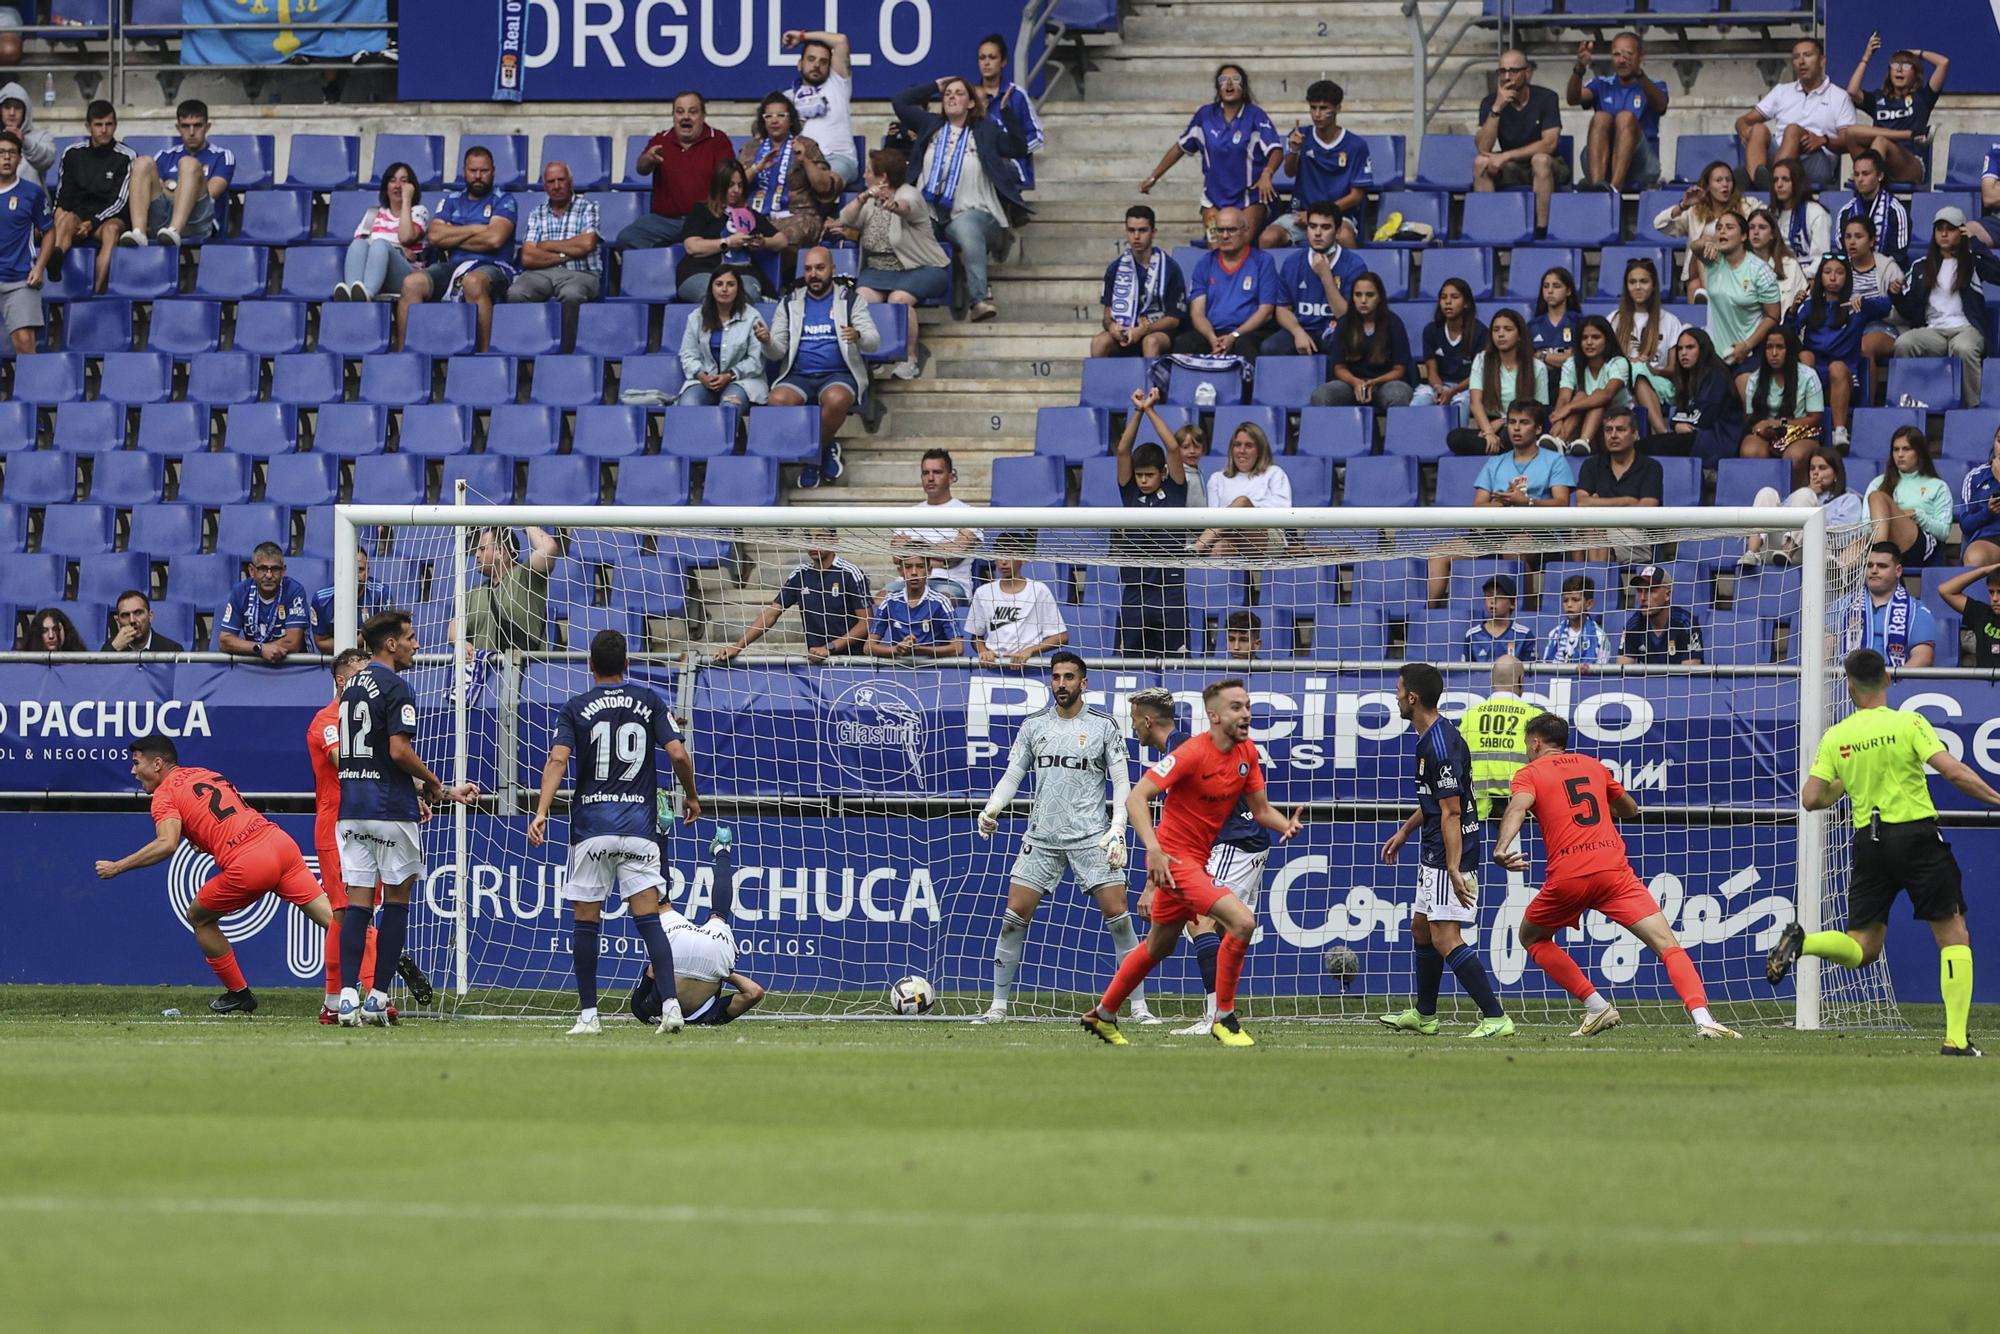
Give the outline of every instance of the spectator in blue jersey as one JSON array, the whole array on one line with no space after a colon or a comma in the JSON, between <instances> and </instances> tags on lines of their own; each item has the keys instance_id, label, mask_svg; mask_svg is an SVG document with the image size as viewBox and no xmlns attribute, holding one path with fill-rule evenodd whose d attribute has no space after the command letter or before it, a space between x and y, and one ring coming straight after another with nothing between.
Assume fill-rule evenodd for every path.
<instances>
[{"instance_id":1,"label":"spectator in blue jersey","mask_svg":"<svg viewBox=\"0 0 2000 1334\"><path fill-rule=\"evenodd\" d=\"M1198 260L1192 278L1188 325L1175 338L1174 351L1191 355L1235 356L1254 362L1273 321L1275 309L1286 301L1276 265L1267 253L1251 246L1252 227L1246 211L1231 207L1220 210L1215 221L1216 245Z\"/></svg>"},{"instance_id":2,"label":"spectator in blue jersey","mask_svg":"<svg viewBox=\"0 0 2000 1334\"><path fill-rule=\"evenodd\" d=\"M1409 405L1413 392L1410 377L1412 359L1407 331L1399 317L1388 308L1384 286L1379 276L1369 270L1353 280L1349 293L1349 311L1333 327L1330 340L1331 380L1312 391L1311 402L1316 405L1358 405L1386 408Z\"/></svg>"},{"instance_id":3,"label":"spectator in blue jersey","mask_svg":"<svg viewBox=\"0 0 2000 1334\"><path fill-rule=\"evenodd\" d=\"M773 628L787 608L798 609L807 658L819 663L831 656L861 652L868 638L870 601L868 577L859 567L838 555L834 529L816 528L806 534L805 560L789 573L776 596L733 643L715 651L712 662L724 665Z\"/></svg>"},{"instance_id":4,"label":"spectator in blue jersey","mask_svg":"<svg viewBox=\"0 0 2000 1334\"><path fill-rule=\"evenodd\" d=\"M1852 155L1869 148L1882 156L1889 180L1920 185L1927 179L1930 165L1931 117L1947 78L1950 61L1944 54L1927 50L1899 50L1890 56L1880 94L1866 90L1862 84L1868 65L1881 46L1880 32L1872 32L1845 90L1860 114L1871 118L1873 125L1850 124L1842 132L1843 146ZM1922 71L1923 64L1931 66L1927 79Z\"/></svg>"},{"instance_id":5,"label":"spectator in blue jersey","mask_svg":"<svg viewBox=\"0 0 2000 1334\"><path fill-rule=\"evenodd\" d=\"M1934 613L1903 587L1904 566L1901 555L1893 542L1877 542L1870 547L1864 566L1864 589L1849 602L1840 618L1844 651L1860 648L1875 649L1893 667L1928 667L1935 664L1937 634Z\"/></svg>"},{"instance_id":6,"label":"spectator in blue jersey","mask_svg":"<svg viewBox=\"0 0 2000 1334\"><path fill-rule=\"evenodd\" d=\"M1651 188L1662 178L1659 151L1659 123L1669 104L1667 83L1649 78L1643 69L1644 49L1638 34L1628 32L1615 35L1610 46L1612 74L1593 76L1594 41L1581 41L1566 91L1567 105L1587 109L1592 113L1586 141L1584 181L1616 193Z\"/></svg>"},{"instance_id":7,"label":"spectator in blue jersey","mask_svg":"<svg viewBox=\"0 0 2000 1334\"><path fill-rule=\"evenodd\" d=\"M329 585L316 591L310 600L309 631L317 652L328 653L335 651L335 606L336 586ZM390 596L386 585L369 577L369 559L365 548L356 547L356 561L357 627L377 612L390 608Z\"/></svg>"},{"instance_id":8,"label":"spectator in blue jersey","mask_svg":"<svg viewBox=\"0 0 2000 1334\"><path fill-rule=\"evenodd\" d=\"M1537 645L1532 625L1515 617L1518 594L1517 581L1509 574L1496 574L1487 579L1482 587L1485 605L1485 618L1465 631L1464 640L1464 661L1490 663L1503 656L1513 656L1525 662L1534 660Z\"/></svg>"},{"instance_id":9,"label":"spectator in blue jersey","mask_svg":"<svg viewBox=\"0 0 2000 1334\"><path fill-rule=\"evenodd\" d=\"M1488 332L1478 319L1476 302L1470 285L1460 278L1448 278L1440 287L1433 319L1426 324L1417 350L1420 382L1413 394L1412 403L1453 405L1462 401L1469 386L1473 361L1484 351Z\"/></svg>"},{"instance_id":10,"label":"spectator in blue jersey","mask_svg":"<svg viewBox=\"0 0 2000 1334\"><path fill-rule=\"evenodd\" d=\"M808 465L801 473L799 486L809 488L838 480L844 470L836 435L861 397L860 385L869 382L863 355L880 347L881 335L869 311L869 305L852 280L834 277L831 253L825 247L813 247L800 255L800 281L788 289L774 312L771 328L758 319L753 329L766 358L780 363L767 402L780 406L818 405L820 412L821 454L817 465Z\"/></svg>"},{"instance_id":11,"label":"spectator in blue jersey","mask_svg":"<svg viewBox=\"0 0 2000 1334\"><path fill-rule=\"evenodd\" d=\"M1610 640L1595 612L1595 581L1587 575L1578 573L1565 576L1560 591L1561 617L1541 646L1540 660L1546 663L1588 665L1603 665L1611 660Z\"/></svg>"},{"instance_id":12,"label":"spectator in blue jersey","mask_svg":"<svg viewBox=\"0 0 2000 1334\"><path fill-rule=\"evenodd\" d=\"M2000 562L2000 430L1996 430L1988 461L1970 469L1963 480L1953 514L1961 533L1961 563L1968 566L1979 566Z\"/></svg>"},{"instance_id":13,"label":"spectator in blue jersey","mask_svg":"<svg viewBox=\"0 0 2000 1334\"><path fill-rule=\"evenodd\" d=\"M1209 245L1221 245L1218 229L1221 210L1240 209L1246 217L1245 245L1261 236L1267 209L1278 201L1273 179L1283 157L1283 142L1267 114L1256 105L1249 77L1238 64L1222 64L1214 76L1215 99L1195 112L1185 130L1138 187L1146 195L1183 156L1199 155L1203 172L1202 215Z\"/></svg>"},{"instance_id":14,"label":"spectator in blue jersey","mask_svg":"<svg viewBox=\"0 0 2000 1334\"><path fill-rule=\"evenodd\" d=\"M1325 352L1329 332L1348 311L1348 289L1367 269L1361 254L1341 243L1342 215L1340 208L1328 202L1304 206L1306 246L1290 254L1279 270L1279 283L1285 299L1273 308L1278 330L1263 338L1263 355L1313 355Z\"/></svg>"},{"instance_id":15,"label":"spectator in blue jersey","mask_svg":"<svg viewBox=\"0 0 2000 1334\"><path fill-rule=\"evenodd\" d=\"M221 612L217 627L217 650L223 653L256 657L272 665L281 665L290 654L304 650L310 622L307 594L299 582L287 575L284 553L275 543L265 542L253 549L249 577L237 582Z\"/></svg>"},{"instance_id":16,"label":"spectator in blue jersey","mask_svg":"<svg viewBox=\"0 0 2000 1334\"><path fill-rule=\"evenodd\" d=\"M1980 177L1980 199L1981 219L1969 225L1969 231L1984 244L1991 247L2000 239L2000 141L1995 141L1984 155Z\"/></svg>"},{"instance_id":17,"label":"spectator in blue jersey","mask_svg":"<svg viewBox=\"0 0 2000 1334\"><path fill-rule=\"evenodd\" d=\"M1166 355L1188 318L1188 296L1182 270L1157 244L1156 214L1148 205L1134 205L1125 211L1126 250L1106 268L1101 301L1101 329L1091 340L1090 357L1142 355L1150 358Z\"/></svg>"},{"instance_id":18,"label":"spectator in blue jersey","mask_svg":"<svg viewBox=\"0 0 2000 1334\"><path fill-rule=\"evenodd\" d=\"M979 42L976 55L980 78L979 93L989 117L996 118L1014 132L1026 147L1027 155L1013 160L1012 164L1025 191L1035 187L1035 168L1033 157L1044 145L1044 135L1033 101L1026 92L1007 77L1007 64L1010 54L1008 43L1000 33L990 33Z\"/></svg>"},{"instance_id":19,"label":"spectator in blue jersey","mask_svg":"<svg viewBox=\"0 0 2000 1334\"><path fill-rule=\"evenodd\" d=\"M17 175L22 158L22 141L14 132L0 131L0 254L0 322L4 322L15 355L27 355L35 352L39 333L45 322L41 290L45 272L36 250L36 241L52 229L55 218L47 195L39 185Z\"/></svg>"},{"instance_id":20,"label":"spectator in blue jersey","mask_svg":"<svg viewBox=\"0 0 2000 1334\"><path fill-rule=\"evenodd\" d=\"M1577 285L1573 274L1564 266L1552 266L1544 271L1537 288L1537 296L1528 321L1528 333L1535 356L1548 370L1553 378L1576 352L1583 318L1578 302Z\"/></svg>"},{"instance_id":21,"label":"spectator in blue jersey","mask_svg":"<svg viewBox=\"0 0 2000 1334\"><path fill-rule=\"evenodd\" d=\"M523 271L509 286L505 296L509 302L542 303L552 300L561 303L568 332L573 336L577 308L600 296L604 265L600 250L600 217L597 203L574 192L572 174L566 163L553 160L545 165L542 177L544 196L531 212L522 234L520 262Z\"/></svg>"},{"instance_id":22,"label":"spectator in blue jersey","mask_svg":"<svg viewBox=\"0 0 2000 1334\"><path fill-rule=\"evenodd\" d=\"M1673 605L1673 588L1670 573L1658 564L1646 564L1633 573L1632 582L1637 609L1630 614L1621 637L1617 663L1625 665L1700 665L1704 651L1701 627L1689 610Z\"/></svg>"},{"instance_id":23,"label":"spectator in blue jersey","mask_svg":"<svg viewBox=\"0 0 2000 1334\"><path fill-rule=\"evenodd\" d=\"M1561 125L1561 104L1553 90L1531 84L1534 66L1522 51L1510 48L1501 53L1495 92L1483 98L1478 108L1472 188L1479 192L1530 187L1534 196L1534 222L1537 238L1546 234L1550 198L1557 185L1568 185L1572 168L1558 153Z\"/></svg>"},{"instance_id":24,"label":"spectator in blue jersey","mask_svg":"<svg viewBox=\"0 0 2000 1334\"><path fill-rule=\"evenodd\" d=\"M1835 218L1835 226L1841 226L1850 218L1865 217L1873 224L1876 252L1901 264L1908 264L1908 251L1913 239L1907 206L1889 189L1884 158L1872 149L1864 149L1853 155L1853 194Z\"/></svg>"},{"instance_id":25,"label":"spectator in blue jersey","mask_svg":"<svg viewBox=\"0 0 2000 1334\"><path fill-rule=\"evenodd\" d=\"M1339 84L1329 80L1317 80L1308 87L1306 97L1311 126L1297 125L1286 139L1282 170L1294 179L1290 211L1274 220L1264 230L1258 244L1271 249L1308 244L1309 210L1316 205L1331 205L1337 210L1338 244L1349 248L1359 244L1351 219L1359 216L1374 178L1368 141L1338 125L1345 95Z\"/></svg>"},{"instance_id":26,"label":"spectator in blue jersey","mask_svg":"<svg viewBox=\"0 0 2000 1334\"><path fill-rule=\"evenodd\" d=\"M190 98L176 107L176 125L182 144L162 150L151 158L135 156L129 174L131 228L120 239L122 245L149 245L148 230L161 244L178 245L202 241L219 231L220 213L232 184L235 162L230 150L208 143L210 125L207 104Z\"/></svg>"},{"instance_id":27,"label":"spectator in blue jersey","mask_svg":"<svg viewBox=\"0 0 2000 1334\"><path fill-rule=\"evenodd\" d=\"M1031 213L1021 195L1022 181L1013 165L1028 155L1027 145L1004 119L989 117L976 91L965 79L952 76L906 90L892 102L900 123L914 138L909 160L918 166L914 178L931 209L935 226L956 246L964 273L969 317L975 322L991 320L999 313L990 295L989 260L1007 256L1013 244L1012 228L1024 225ZM936 96L940 110L932 113L927 104Z\"/></svg>"},{"instance_id":28,"label":"spectator in blue jersey","mask_svg":"<svg viewBox=\"0 0 2000 1334\"><path fill-rule=\"evenodd\" d=\"M1807 299L1793 312L1791 325L1800 343L1799 360L1814 371L1822 383L1828 414L1832 421L1831 442L1842 449L1848 445L1852 403L1859 367L1864 363L1863 336L1871 324L1888 318L1893 304L1885 295L1857 296L1847 255L1830 253L1819 260Z\"/></svg>"},{"instance_id":29,"label":"spectator in blue jersey","mask_svg":"<svg viewBox=\"0 0 2000 1334\"><path fill-rule=\"evenodd\" d=\"M865 644L869 656L892 658L939 658L963 656L964 646L951 600L926 587L930 572L930 561L921 555L906 555L897 560L897 570L905 583L901 592L889 595L877 609Z\"/></svg>"},{"instance_id":30,"label":"spectator in blue jersey","mask_svg":"<svg viewBox=\"0 0 2000 1334\"><path fill-rule=\"evenodd\" d=\"M465 301L477 309L477 350L485 353L489 344L493 304L504 297L517 271L508 258L519 219L517 206L510 196L495 189L495 164L490 150L476 144L465 151L462 166L465 187L448 193L432 214L427 234L438 260L408 275L403 281L394 319L394 348L401 350L409 308L427 301Z\"/></svg>"}]
</instances>

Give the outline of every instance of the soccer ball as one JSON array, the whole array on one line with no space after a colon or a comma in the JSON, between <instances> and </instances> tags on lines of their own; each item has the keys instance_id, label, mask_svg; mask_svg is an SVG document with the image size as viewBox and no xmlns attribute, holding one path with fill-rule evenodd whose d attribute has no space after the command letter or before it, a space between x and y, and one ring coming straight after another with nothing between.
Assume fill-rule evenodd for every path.
<instances>
[{"instance_id":1,"label":"soccer ball","mask_svg":"<svg viewBox=\"0 0 2000 1334\"><path fill-rule=\"evenodd\" d=\"M898 1015L917 1015L929 1012L936 1004L936 993L930 982L920 975L911 975L898 979L889 990L889 1003L892 1010Z\"/></svg>"},{"instance_id":2,"label":"soccer ball","mask_svg":"<svg viewBox=\"0 0 2000 1334\"><path fill-rule=\"evenodd\" d=\"M1324 965L1328 974L1341 982L1344 991L1360 972L1360 961L1354 951L1345 944L1336 944L1327 949L1324 956Z\"/></svg>"}]
</instances>

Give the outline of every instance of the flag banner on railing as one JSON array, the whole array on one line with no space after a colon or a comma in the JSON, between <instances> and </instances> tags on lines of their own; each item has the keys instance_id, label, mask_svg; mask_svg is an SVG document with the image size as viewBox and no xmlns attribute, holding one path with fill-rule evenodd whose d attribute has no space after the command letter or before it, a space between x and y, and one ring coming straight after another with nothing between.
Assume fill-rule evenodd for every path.
<instances>
[{"instance_id":1,"label":"flag banner on railing","mask_svg":"<svg viewBox=\"0 0 2000 1334\"><path fill-rule=\"evenodd\" d=\"M525 72L523 62L527 22L527 0L496 0L498 12L498 43L493 100L519 102L523 100Z\"/></svg>"},{"instance_id":2,"label":"flag banner on railing","mask_svg":"<svg viewBox=\"0 0 2000 1334\"><path fill-rule=\"evenodd\" d=\"M334 61L387 48L387 0L182 0L182 20L187 25L233 25L225 29L185 31L182 41L183 65L231 65L280 64L297 57ZM294 24L360 24L344 30L318 28L294 29ZM454 9L458 6L438 4L436 9Z\"/></svg>"}]
</instances>

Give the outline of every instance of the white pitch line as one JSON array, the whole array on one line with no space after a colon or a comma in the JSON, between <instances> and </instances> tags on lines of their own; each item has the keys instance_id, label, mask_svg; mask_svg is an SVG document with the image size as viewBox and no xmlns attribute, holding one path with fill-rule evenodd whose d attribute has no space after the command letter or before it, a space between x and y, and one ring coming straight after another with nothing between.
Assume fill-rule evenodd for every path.
<instances>
[{"instance_id":1,"label":"white pitch line","mask_svg":"<svg viewBox=\"0 0 2000 1334\"><path fill-rule=\"evenodd\" d=\"M0 1213L32 1215L143 1214L174 1217L225 1216L337 1221L390 1218L404 1221L503 1224L571 1223L652 1226L748 1223L806 1229L906 1228L1014 1232L1026 1229L1088 1232L1316 1236L1362 1240L1387 1236L1432 1241L1550 1244L1608 1241L1629 1246L1713 1247L1717 1246L1822 1247L1831 1244L1859 1247L2000 1249L2000 1231L1943 1231L1789 1228L1685 1228L1580 1224L1574 1227L1468 1225L1439 1220L1211 1217L1077 1213L955 1213L926 1210L787 1208L749 1210L685 1205L382 1201L364 1202L317 1199L33 1196L0 1196Z\"/></svg>"}]
</instances>

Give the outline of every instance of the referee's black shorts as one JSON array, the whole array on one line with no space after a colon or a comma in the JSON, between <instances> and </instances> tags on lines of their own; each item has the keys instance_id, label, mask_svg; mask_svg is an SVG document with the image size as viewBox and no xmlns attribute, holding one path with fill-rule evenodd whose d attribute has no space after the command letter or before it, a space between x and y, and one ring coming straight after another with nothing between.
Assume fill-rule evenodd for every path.
<instances>
[{"instance_id":1,"label":"referee's black shorts","mask_svg":"<svg viewBox=\"0 0 2000 1334\"><path fill-rule=\"evenodd\" d=\"M1942 921L1965 912L1960 869L1935 819L1893 824L1873 824L1857 827L1854 839L1854 866L1847 929L1856 930L1886 922L1897 893L1907 891L1917 920Z\"/></svg>"}]
</instances>

